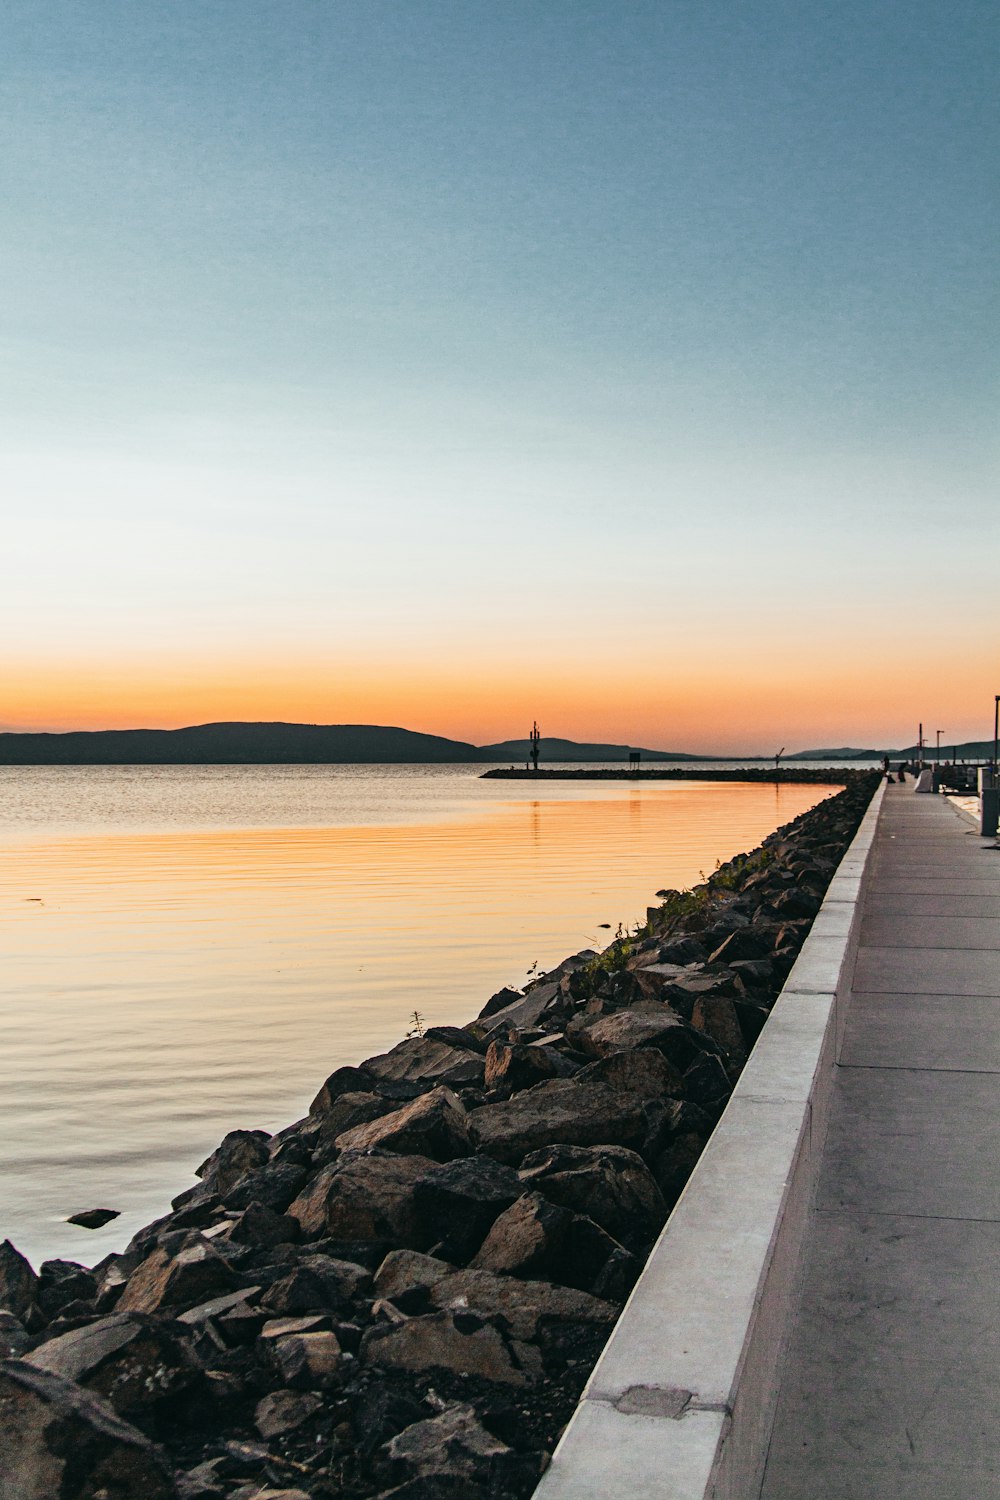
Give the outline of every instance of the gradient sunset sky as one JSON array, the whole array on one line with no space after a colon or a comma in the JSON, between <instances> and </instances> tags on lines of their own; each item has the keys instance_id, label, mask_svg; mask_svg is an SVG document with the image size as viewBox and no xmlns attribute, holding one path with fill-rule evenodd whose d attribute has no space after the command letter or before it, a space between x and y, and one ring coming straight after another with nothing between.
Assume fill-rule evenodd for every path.
<instances>
[{"instance_id":1,"label":"gradient sunset sky","mask_svg":"<svg viewBox=\"0 0 1000 1500\"><path fill-rule=\"evenodd\" d=\"M719 753L829 744L911 744L920 718L947 743L992 733L993 694L1000 691L1000 506L997 502L998 16L993 0L841 0L831 5L786 0L141 0L7 0L0 23L3 68L0 241L4 287L0 728L87 728L247 719L393 723L479 742L524 734L537 716L545 733Z\"/></svg>"}]
</instances>

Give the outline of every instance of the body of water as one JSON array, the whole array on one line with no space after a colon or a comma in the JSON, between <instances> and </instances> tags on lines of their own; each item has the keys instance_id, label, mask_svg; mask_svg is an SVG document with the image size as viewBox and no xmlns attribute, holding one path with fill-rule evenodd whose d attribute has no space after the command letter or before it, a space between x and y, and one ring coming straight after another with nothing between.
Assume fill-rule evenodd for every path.
<instances>
[{"instance_id":1,"label":"body of water","mask_svg":"<svg viewBox=\"0 0 1000 1500\"><path fill-rule=\"evenodd\" d=\"M604 947L617 926L642 919L658 888L689 885L835 790L829 787L709 783L548 783L538 788L481 779L478 766L0 767L0 1045L6 1069L0 1101L0 1231L35 1262L55 1255L91 1262L124 1242L193 1180L193 1169L229 1128L279 1128L302 1115L328 1072L396 1044L418 1010L427 1024L466 1023L494 991L585 946ZM68 1214L98 1205L121 1210L121 1218L94 1234L64 1223Z\"/></svg>"}]
</instances>

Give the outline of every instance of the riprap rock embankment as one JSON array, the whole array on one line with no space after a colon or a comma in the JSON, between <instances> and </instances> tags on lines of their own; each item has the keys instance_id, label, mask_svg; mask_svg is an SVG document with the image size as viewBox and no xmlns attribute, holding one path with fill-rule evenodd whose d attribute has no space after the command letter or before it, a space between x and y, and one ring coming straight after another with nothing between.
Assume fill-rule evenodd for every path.
<instances>
[{"instance_id":1,"label":"riprap rock embankment","mask_svg":"<svg viewBox=\"0 0 1000 1500\"><path fill-rule=\"evenodd\" d=\"M664 892L638 933L620 936L602 953L577 953L523 991L501 991L466 1027L438 1027L326 1079L306 1118L275 1135L240 1129L226 1136L167 1214L93 1269L58 1260L35 1270L6 1242L0 1252L0 1493L8 1500L158 1497L435 1500L530 1496L645 1258L729 1097L877 783L873 773L845 773L848 786L688 892Z\"/></svg>"}]
</instances>

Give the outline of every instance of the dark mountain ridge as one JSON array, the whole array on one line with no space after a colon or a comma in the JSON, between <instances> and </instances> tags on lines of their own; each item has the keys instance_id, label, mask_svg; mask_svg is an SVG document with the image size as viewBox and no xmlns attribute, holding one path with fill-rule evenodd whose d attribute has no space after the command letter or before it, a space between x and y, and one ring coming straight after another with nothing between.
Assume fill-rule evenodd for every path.
<instances>
[{"instance_id":1,"label":"dark mountain ridge","mask_svg":"<svg viewBox=\"0 0 1000 1500\"><path fill-rule=\"evenodd\" d=\"M0 764L252 764L495 763L526 762L530 748L528 739L514 739L482 746L391 726L355 724L318 725L277 722L217 722L172 730L144 729L50 732L0 732ZM581 742L546 736L540 744L541 764L568 762L627 763L630 750L638 750L644 763L742 760L749 763L773 759L767 756L723 757L664 751L613 743ZM781 757L784 761L870 759L880 757L882 750L840 749L805 750ZM980 759L992 755L992 742L981 741L942 747L942 759ZM885 751L893 759L913 759L917 753L916 747ZM933 760L933 752L925 746L925 759Z\"/></svg>"}]
</instances>

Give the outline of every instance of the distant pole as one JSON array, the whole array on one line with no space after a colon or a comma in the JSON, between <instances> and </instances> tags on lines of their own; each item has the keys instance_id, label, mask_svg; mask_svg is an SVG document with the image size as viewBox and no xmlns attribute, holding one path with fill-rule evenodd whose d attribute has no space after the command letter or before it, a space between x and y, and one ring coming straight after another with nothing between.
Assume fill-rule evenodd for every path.
<instances>
[{"instance_id":1,"label":"distant pole","mask_svg":"<svg viewBox=\"0 0 1000 1500\"><path fill-rule=\"evenodd\" d=\"M923 725L920 721L918 733L918 765L921 770L924 764L924 742Z\"/></svg>"},{"instance_id":2,"label":"distant pole","mask_svg":"<svg viewBox=\"0 0 1000 1500\"><path fill-rule=\"evenodd\" d=\"M775 768L776 774L779 769L780 761L781 757L784 753L785 747L782 747L775 755L774 759L775 761Z\"/></svg>"},{"instance_id":3,"label":"distant pole","mask_svg":"<svg viewBox=\"0 0 1000 1500\"><path fill-rule=\"evenodd\" d=\"M998 739L1000 739L1000 693L995 698L994 738L993 759L992 763L995 774L998 764Z\"/></svg>"},{"instance_id":4,"label":"distant pole","mask_svg":"<svg viewBox=\"0 0 1000 1500\"><path fill-rule=\"evenodd\" d=\"M533 724L530 738L531 748L530 755L534 771L537 773L539 760L540 746L540 732L536 720Z\"/></svg>"},{"instance_id":5,"label":"distant pole","mask_svg":"<svg viewBox=\"0 0 1000 1500\"><path fill-rule=\"evenodd\" d=\"M937 741L936 750L936 760L938 764L940 763L941 737L944 730L938 729L936 732Z\"/></svg>"}]
</instances>

